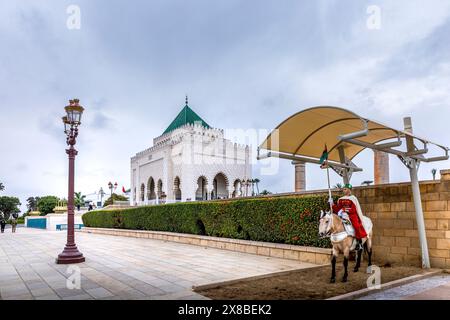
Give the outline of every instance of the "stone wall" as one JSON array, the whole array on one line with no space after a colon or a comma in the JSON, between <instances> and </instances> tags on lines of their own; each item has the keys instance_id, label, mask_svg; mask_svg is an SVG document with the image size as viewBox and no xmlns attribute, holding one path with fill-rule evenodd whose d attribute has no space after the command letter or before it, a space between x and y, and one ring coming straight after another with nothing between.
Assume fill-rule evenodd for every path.
<instances>
[{"instance_id":1,"label":"stone wall","mask_svg":"<svg viewBox=\"0 0 450 320\"><path fill-rule=\"evenodd\" d=\"M316 264L328 264L332 253L331 249L301 246L285 244L225 238L179 233L156 231L117 229L99 228L84 227L81 232L110 235L161 240L221 249L265 256L295 260Z\"/></svg>"},{"instance_id":2,"label":"stone wall","mask_svg":"<svg viewBox=\"0 0 450 320\"><path fill-rule=\"evenodd\" d=\"M355 188L354 193L360 201L364 214L370 217L374 224L373 247L375 258L388 262L400 262L417 265L421 265L421 251L419 243L417 226L411 188L410 183L402 183L398 184L390 184L367 187ZM420 183L420 187L431 266L439 268L450 268L450 171L441 171L441 181L425 181Z\"/></svg>"}]
</instances>

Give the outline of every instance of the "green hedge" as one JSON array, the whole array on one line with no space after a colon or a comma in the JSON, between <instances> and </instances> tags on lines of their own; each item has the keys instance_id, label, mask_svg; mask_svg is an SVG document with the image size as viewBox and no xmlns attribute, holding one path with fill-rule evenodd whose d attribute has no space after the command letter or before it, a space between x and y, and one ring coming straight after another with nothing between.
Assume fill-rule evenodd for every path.
<instances>
[{"instance_id":1,"label":"green hedge","mask_svg":"<svg viewBox=\"0 0 450 320\"><path fill-rule=\"evenodd\" d=\"M306 197L274 197L231 200L233 201L191 202L140 207L127 209L90 211L82 216L84 226L91 227L131 229L175 232L241 239L320 247L330 247L329 239L319 239L318 234L318 225L320 210L328 208L327 198L322 196L310 196Z\"/></svg>"}]
</instances>

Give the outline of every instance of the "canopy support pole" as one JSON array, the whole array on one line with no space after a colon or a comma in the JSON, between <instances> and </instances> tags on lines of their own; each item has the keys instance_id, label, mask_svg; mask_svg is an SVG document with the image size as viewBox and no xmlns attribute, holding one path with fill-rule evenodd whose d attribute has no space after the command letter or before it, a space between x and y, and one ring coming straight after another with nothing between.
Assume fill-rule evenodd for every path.
<instances>
[{"instance_id":1,"label":"canopy support pole","mask_svg":"<svg viewBox=\"0 0 450 320\"><path fill-rule=\"evenodd\" d=\"M411 181L411 185L413 194L413 198L416 216L416 219L422 255L422 268L430 268L430 264L428 248L426 234L420 190L417 172L418 164L418 160L410 158L409 165L408 165ZM407 147L407 151L410 153L415 151L415 148L412 136L406 136ZM410 117L404 117L404 128L406 132L412 133L412 123Z\"/></svg>"},{"instance_id":2,"label":"canopy support pole","mask_svg":"<svg viewBox=\"0 0 450 320\"><path fill-rule=\"evenodd\" d=\"M341 164L347 165L346 164L346 162L345 153L343 145L340 145L338 148L339 155ZM349 170L346 168L344 168L343 171L343 176L342 174L344 185L350 183L349 174Z\"/></svg>"}]
</instances>

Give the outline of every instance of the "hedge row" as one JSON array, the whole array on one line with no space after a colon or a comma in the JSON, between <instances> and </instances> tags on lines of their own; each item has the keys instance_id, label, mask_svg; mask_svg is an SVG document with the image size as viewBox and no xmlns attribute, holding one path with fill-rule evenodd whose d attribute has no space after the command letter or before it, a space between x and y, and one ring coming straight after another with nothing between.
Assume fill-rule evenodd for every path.
<instances>
[{"instance_id":1,"label":"hedge row","mask_svg":"<svg viewBox=\"0 0 450 320\"><path fill-rule=\"evenodd\" d=\"M276 197L245 199L238 199L233 201L193 202L170 204L155 206L144 206L127 209L90 211L82 216L84 226L91 227L162 231L174 232L270 242L320 247L330 247L329 239L319 239L318 234L318 226L320 210L328 207L327 198L322 196L310 196L308 197Z\"/></svg>"}]
</instances>

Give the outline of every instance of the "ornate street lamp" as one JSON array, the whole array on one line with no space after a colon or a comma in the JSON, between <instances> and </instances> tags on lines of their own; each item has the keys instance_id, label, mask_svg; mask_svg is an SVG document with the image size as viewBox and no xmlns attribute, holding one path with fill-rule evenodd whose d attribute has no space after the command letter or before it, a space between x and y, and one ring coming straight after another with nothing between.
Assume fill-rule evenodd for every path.
<instances>
[{"instance_id":1,"label":"ornate street lamp","mask_svg":"<svg viewBox=\"0 0 450 320\"><path fill-rule=\"evenodd\" d=\"M114 191L116 190L118 185L116 181L113 185L112 182L109 182L108 185L109 190L110 188L111 200L113 204L113 200L112 196L113 192Z\"/></svg>"},{"instance_id":2,"label":"ornate street lamp","mask_svg":"<svg viewBox=\"0 0 450 320\"><path fill-rule=\"evenodd\" d=\"M69 100L70 104L64 108L67 114L67 115L62 118L66 135L66 142L69 147L66 151L69 159L69 171L68 194L68 200L67 207L68 211L67 216L67 242L62 253L59 254L56 260L56 264L70 264L84 262L85 258L81 252L79 252L75 243L74 230L74 171L75 157L78 153L74 146L76 143L76 139L78 135L78 127L81 123L81 118L84 108L79 105L79 99L72 99L74 100Z\"/></svg>"}]
</instances>

